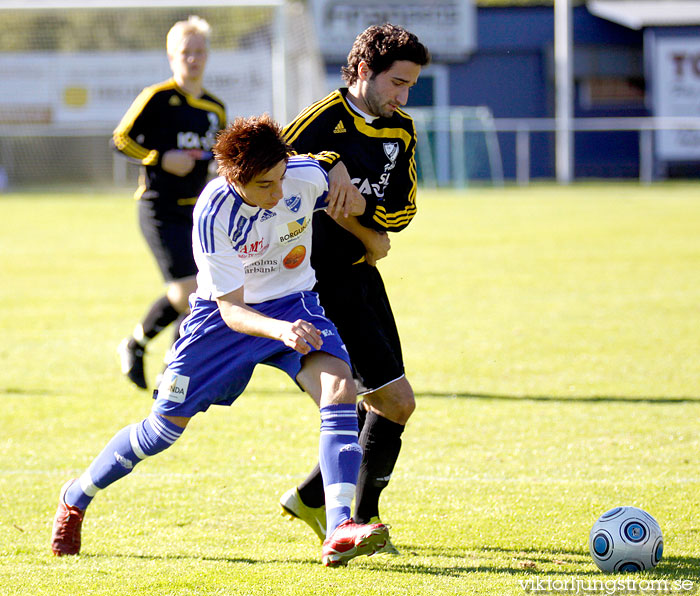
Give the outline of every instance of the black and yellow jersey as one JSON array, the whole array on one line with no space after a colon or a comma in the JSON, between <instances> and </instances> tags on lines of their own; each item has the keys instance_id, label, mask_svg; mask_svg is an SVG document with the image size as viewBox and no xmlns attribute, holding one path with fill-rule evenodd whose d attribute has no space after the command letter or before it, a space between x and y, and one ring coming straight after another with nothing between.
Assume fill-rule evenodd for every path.
<instances>
[{"instance_id":1,"label":"black and yellow jersey","mask_svg":"<svg viewBox=\"0 0 700 596\"><path fill-rule=\"evenodd\" d=\"M139 188L136 193L137 198L166 201L181 205L194 203L206 183L211 152L217 133L226 126L225 108L221 100L205 92L199 99L181 90L172 78L164 82L145 88L136 98L113 133L112 141L114 147L128 158L141 164L143 169ZM172 149L194 150L200 155L191 173L181 177L165 172L160 165L163 153Z\"/></svg>"},{"instance_id":2,"label":"black and yellow jersey","mask_svg":"<svg viewBox=\"0 0 700 596\"><path fill-rule=\"evenodd\" d=\"M413 121L410 116L399 109L389 118L377 118L369 122L346 102L347 88L340 88L301 112L284 130L284 137L298 153L314 153L327 170L339 159L345 164L352 180L366 199L367 205L365 212L359 219L363 225L379 231L400 231L408 225L416 213L416 201L417 179L415 157L416 136ZM317 271L339 265L355 263L363 258L365 251L363 245L357 238L342 228L323 212L314 215L312 261Z\"/></svg>"}]
</instances>

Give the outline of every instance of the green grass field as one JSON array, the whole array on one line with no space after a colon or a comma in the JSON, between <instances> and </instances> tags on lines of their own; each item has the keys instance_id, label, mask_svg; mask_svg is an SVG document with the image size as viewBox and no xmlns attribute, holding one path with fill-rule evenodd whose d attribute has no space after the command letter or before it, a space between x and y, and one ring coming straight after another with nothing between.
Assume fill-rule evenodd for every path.
<instances>
[{"instance_id":1,"label":"green grass field","mask_svg":"<svg viewBox=\"0 0 700 596\"><path fill-rule=\"evenodd\" d=\"M404 435L404 447L392 481L382 499L382 512L402 556L358 559L344 569L326 569L319 564L320 549L309 529L278 516L278 495L303 478L316 459L318 416L313 403L276 370L258 370L246 394L232 408L215 408L195 419L177 444L98 496L85 517L82 555L54 559L47 544L59 489L65 480L81 473L115 431L146 416L151 400L120 376L114 348L160 291L159 277L140 236L130 192L4 194L0 198L0 330L0 503L0 594L5 595L404 595L525 595L525 581L588 582L623 579L599 573L588 555L588 532L599 514L620 503L641 506L657 518L665 534L664 559L654 571L633 576L634 581L668 581L666 593L696 594L700 584L700 184L680 183L640 187L635 184L557 186L420 193L420 212L412 226L394 238L391 256L380 264L401 329L408 376L417 392L418 408ZM152 344L147 365L154 376L170 335ZM673 591L681 579L689 589Z\"/></svg>"}]
</instances>

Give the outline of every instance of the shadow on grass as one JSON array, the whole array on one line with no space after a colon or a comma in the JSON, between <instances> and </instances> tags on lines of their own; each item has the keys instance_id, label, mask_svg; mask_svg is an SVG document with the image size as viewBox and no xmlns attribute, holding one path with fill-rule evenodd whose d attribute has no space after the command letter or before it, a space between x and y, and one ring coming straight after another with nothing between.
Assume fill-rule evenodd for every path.
<instances>
[{"instance_id":1,"label":"shadow on grass","mask_svg":"<svg viewBox=\"0 0 700 596\"><path fill-rule=\"evenodd\" d=\"M423 574L458 577L478 573L527 576L532 574L540 576L557 575L596 575L595 569L583 569L591 562L587 554L571 552L537 549L528 550L493 547L484 547L476 549L462 549L453 547L404 545L398 545L403 556L386 560L392 562L391 570L409 574ZM413 557L443 559L443 565L433 565L411 561ZM559 568L551 569L552 564Z\"/></svg>"},{"instance_id":2,"label":"shadow on grass","mask_svg":"<svg viewBox=\"0 0 700 596\"><path fill-rule=\"evenodd\" d=\"M518 576L522 582L531 577L543 578L567 576L584 580L604 580L611 577L600 572L595 566L587 553L549 549L511 549L499 547L484 547L476 549L464 549L452 547L432 546L400 545L401 555L397 557L391 556L360 557L350 564L360 563L364 566L371 564L390 572L414 575L461 577L481 573L495 575ZM223 556L203 556L199 554L160 555L103 553L95 554L82 553L79 557L87 559L118 558L147 561L200 561L236 565L306 565L315 567L320 565L320 560L310 557L296 558L258 559L249 557ZM683 578L700 578L700 557L666 557L653 571L628 576L659 580L671 580ZM435 562L423 562L427 557Z\"/></svg>"},{"instance_id":3,"label":"shadow on grass","mask_svg":"<svg viewBox=\"0 0 700 596\"><path fill-rule=\"evenodd\" d=\"M591 579L604 579L609 576L600 572L595 566L587 552L577 552L548 549L511 549L499 547L483 547L478 549L468 550L451 547L440 547L400 545L402 556L382 559L390 563L392 571L409 574L420 574L459 577L476 573L483 573L501 575L550 577L548 576L567 576ZM681 578L700 578L700 557L668 557L663 559L657 568L640 576L646 578L673 580ZM444 565L434 565L410 560L417 557L426 558L444 559Z\"/></svg>"},{"instance_id":4,"label":"shadow on grass","mask_svg":"<svg viewBox=\"0 0 700 596\"><path fill-rule=\"evenodd\" d=\"M40 390L34 389L29 389L18 387L0 387L0 395L15 396L23 396L30 397L54 395L58 395L58 392L45 389Z\"/></svg>"},{"instance_id":5,"label":"shadow on grass","mask_svg":"<svg viewBox=\"0 0 700 596\"><path fill-rule=\"evenodd\" d=\"M86 559L112 559L119 558L140 561L199 561L229 564L240 564L249 565L254 564L258 565L263 564L271 565L278 564L291 564L320 565L320 559L307 557L303 558L297 558L273 559L269 558L261 559L257 559L248 557L222 556L203 556L199 554L182 554L166 555L144 554L104 553L83 553L82 551L78 557Z\"/></svg>"},{"instance_id":6,"label":"shadow on grass","mask_svg":"<svg viewBox=\"0 0 700 596\"><path fill-rule=\"evenodd\" d=\"M457 392L429 391L416 392L416 398L450 398L499 401L534 401L572 403L578 402L585 403L608 402L662 404L677 404L700 403L700 396L630 396L596 395L551 396L545 395L514 395L471 392ZM251 389L249 393L262 395L273 394L287 394L300 395L299 391L293 387L276 389L260 388Z\"/></svg>"},{"instance_id":7,"label":"shadow on grass","mask_svg":"<svg viewBox=\"0 0 700 596\"><path fill-rule=\"evenodd\" d=\"M425 391L415 394L419 398L429 398L433 397L444 398L474 399L500 401L535 401L568 403L573 402L593 403L598 402L641 403L656 404L673 404L700 403L700 397L684 396L660 396L656 397L646 396L605 396L601 395L579 396L515 395L460 392Z\"/></svg>"}]
</instances>

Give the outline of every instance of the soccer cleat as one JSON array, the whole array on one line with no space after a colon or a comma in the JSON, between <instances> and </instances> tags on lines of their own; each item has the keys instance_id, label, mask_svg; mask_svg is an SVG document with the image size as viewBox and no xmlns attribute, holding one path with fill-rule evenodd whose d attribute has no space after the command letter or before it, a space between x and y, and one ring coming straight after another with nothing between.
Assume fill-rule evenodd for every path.
<instances>
[{"instance_id":1,"label":"soccer cleat","mask_svg":"<svg viewBox=\"0 0 700 596\"><path fill-rule=\"evenodd\" d=\"M381 549L377 550L374 554L399 555L400 553L396 547L394 546L389 537L387 537L386 544ZM369 524L383 524L378 516L375 516L370 519ZM391 526L387 526L388 528Z\"/></svg>"},{"instance_id":2,"label":"soccer cleat","mask_svg":"<svg viewBox=\"0 0 700 596\"><path fill-rule=\"evenodd\" d=\"M142 389L147 389L147 385L144 373L144 349L140 346L133 348L130 347L130 338L126 338L118 345L117 352L120 358L122 373L126 375L136 386Z\"/></svg>"},{"instance_id":3,"label":"soccer cleat","mask_svg":"<svg viewBox=\"0 0 700 596\"><path fill-rule=\"evenodd\" d=\"M298 519L307 523L319 538L322 543L326 537L326 510L325 505L317 508L309 507L304 504L296 487L294 487L286 492L280 499L280 505L282 509L282 515L294 519Z\"/></svg>"},{"instance_id":4,"label":"soccer cleat","mask_svg":"<svg viewBox=\"0 0 700 596\"><path fill-rule=\"evenodd\" d=\"M389 539L388 528L383 524L357 524L352 519L348 519L336 528L329 538L324 541L322 552L322 561L324 565L329 567L346 565L348 561L358 556L371 555L383 548Z\"/></svg>"},{"instance_id":5,"label":"soccer cleat","mask_svg":"<svg viewBox=\"0 0 700 596\"><path fill-rule=\"evenodd\" d=\"M54 518L51 543L51 549L54 555L58 556L67 555L75 555L79 553L81 544L81 528L85 511L76 507L70 506L65 503L65 494L70 485L76 480L74 479L67 482L62 488L60 493L58 509Z\"/></svg>"}]
</instances>

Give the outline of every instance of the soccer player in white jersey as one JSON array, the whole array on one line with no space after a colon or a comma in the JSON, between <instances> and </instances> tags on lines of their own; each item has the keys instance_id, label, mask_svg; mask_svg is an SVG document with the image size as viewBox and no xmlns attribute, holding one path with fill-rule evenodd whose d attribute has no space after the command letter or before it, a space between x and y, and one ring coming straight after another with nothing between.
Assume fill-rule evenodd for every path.
<instances>
[{"instance_id":1,"label":"soccer player in white jersey","mask_svg":"<svg viewBox=\"0 0 700 596\"><path fill-rule=\"evenodd\" d=\"M267 364L284 370L320 406L321 426L319 457L325 485L328 537L323 544L322 561L327 566L339 566L359 555L369 555L384 547L389 535L384 524L356 524L349 515L361 459L355 403L356 393L347 352L332 322L326 318L312 289L316 279L310 264L312 214L326 207L329 187L328 177L317 161L305 156L287 157L292 149L282 140L280 128L267 116L246 119L240 118L219 135L214 151L220 176L206 186L194 209L193 250L198 268L197 290L191 299L191 311L159 388L149 417L118 432L80 477L69 481L62 488L53 527L51 547L55 555L78 554L81 543L81 527L85 510L98 492L131 472L137 463L170 447L181 435L192 417L214 405L230 405L243 392L257 363Z\"/></svg>"}]
</instances>

